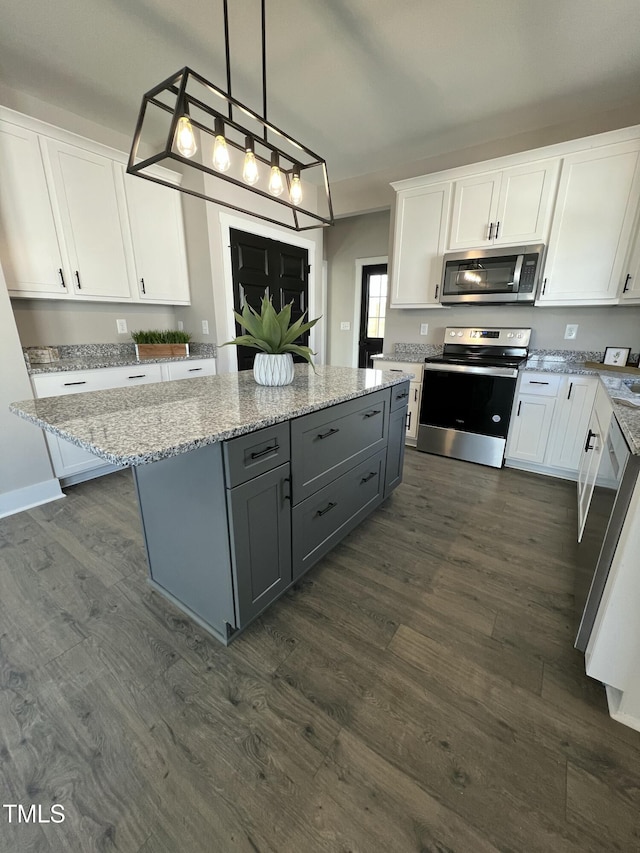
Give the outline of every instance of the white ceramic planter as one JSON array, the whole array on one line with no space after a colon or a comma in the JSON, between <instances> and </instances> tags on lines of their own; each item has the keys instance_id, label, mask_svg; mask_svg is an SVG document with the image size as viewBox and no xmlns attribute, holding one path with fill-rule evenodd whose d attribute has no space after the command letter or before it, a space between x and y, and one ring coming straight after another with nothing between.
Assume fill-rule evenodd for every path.
<instances>
[{"instance_id":1,"label":"white ceramic planter","mask_svg":"<svg viewBox=\"0 0 640 853\"><path fill-rule=\"evenodd\" d=\"M294 365L291 353L277 354L273 354L258 352L254 360L253 372L255 380L258 384L269 386L277 386L288 385L293 381L294 375Z\"/></svg>"}]
</instances>

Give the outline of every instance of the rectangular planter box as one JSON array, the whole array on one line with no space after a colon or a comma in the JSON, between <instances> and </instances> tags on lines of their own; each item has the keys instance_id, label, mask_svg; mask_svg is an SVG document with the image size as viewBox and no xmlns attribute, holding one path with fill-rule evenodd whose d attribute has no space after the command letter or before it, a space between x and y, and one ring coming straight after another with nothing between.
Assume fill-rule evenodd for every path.
<instances>
[{"instance_id":1,"label":"rectangular planter box","mask_svg":"<svg viewBox=\"0 0 640 853\"><path fill-rule=\"evenodd\" d=\"M189 355L189 344L136 344L136 357L140 359L162 358L171 357L185 357Z\"/></svg>"}]
</instances>

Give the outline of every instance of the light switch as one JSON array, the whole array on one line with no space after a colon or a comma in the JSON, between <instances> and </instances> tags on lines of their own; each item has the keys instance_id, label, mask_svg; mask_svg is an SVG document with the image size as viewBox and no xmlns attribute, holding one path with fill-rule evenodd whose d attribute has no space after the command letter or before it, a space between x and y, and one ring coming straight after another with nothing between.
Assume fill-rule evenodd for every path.
<instances>
[{"instance_id":1,"label":"light switch","mask_svg":"<svg viewBox=\"0 0 640 853\"><path fill-rule=\"evenodd\" d=\"M126 319L116 319L117 329L117 334L126 334L128 330L127 323Z\"/></svg>"},{"instance_id":2,"label":"light switch","mask_svg":"<svg viewBox=\"0 0 640 853\"><path fill-rule=\"evenodd\" d=\"M202 334L205 335L209 335L209 325L207 320L202 320Z\"/></svg>"},{"instance_id":3,"label":"light switch","mask_svg":"<svg viewBox=\"0 0 640 853\"><path fill-rule=\"evenodd\" d=\"M351 327L351 323L348 321L342 321L340 325L340 329L343 331L349 331Z\"/></svg>"},{"instance_id":4,"label":"light switch","mask_svg":"<svg viewBox=\"0 0 640 853\"><path fill-rule=\"evenodd\" d=\"M428 323L422 323L420 326L420 335L427 335L428 333Z\"/></svg>"},{"instance_id":5,"label":"light switch","mask_svg":"<svg viewBox=\"0 0 640 853\"><path fill-rule=\"evenodd\" d=\"M183 331L184 329L184 324L182 320L178 320L177 323L177 328L179 331Z\"/></svg>"}]
</instances>

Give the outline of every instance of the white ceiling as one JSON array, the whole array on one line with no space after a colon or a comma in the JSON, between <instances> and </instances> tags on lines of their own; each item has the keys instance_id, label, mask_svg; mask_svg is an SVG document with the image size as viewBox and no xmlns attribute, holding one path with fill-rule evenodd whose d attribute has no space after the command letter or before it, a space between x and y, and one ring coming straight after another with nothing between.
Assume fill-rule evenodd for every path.
<instances>
[{"instance_id":1,"label":"white ceiling","mask_svg":"<svg viewBox=\"0 0 640 853\"><path fill-rule=\"evenodd\" d=\"M386 178L412 174L407 164L449 151L581 119L628 105L640 106L640 0L316 0L266 0L269 119L327 159L331 182L383 171ZM130 136L143 92L187 64L217 84L224 84L222 0L30 0L1 0L0 75L4 84ZM261 106L259 0L229 0L233 95L259 111Z\"/></svg>"}]
</instances>

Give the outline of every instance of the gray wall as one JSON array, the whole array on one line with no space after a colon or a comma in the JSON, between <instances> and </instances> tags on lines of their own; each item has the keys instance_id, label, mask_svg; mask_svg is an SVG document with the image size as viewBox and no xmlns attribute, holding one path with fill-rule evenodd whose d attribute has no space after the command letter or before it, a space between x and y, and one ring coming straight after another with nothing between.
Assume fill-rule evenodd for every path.
<instances>
[{"instance_id":1,"label":"gray wall","mask_svg":"<svg viewBox=\"0 0 640 853\"><path fill-rule=\"evenodd\" d=\"M532 348L602 350L608 345L629 346L635 352L640 351L640 306L588 307L540 307L481 306L435 309L388 309L384 348L386 353L392 351L395 342L442 343L445 326L472 325L524 326L533 328ZM357 258L389 254L389 234L390 216L389 211L340 219L327 233L326 252L328 268L330 318L329 339L329 360L331 364L352 366L353 345L358 319L355 308L355 271ZM569 323L579 324L578 336L575 341L564 340L565 325ZM340 323L343 319L352 322L351 332L340 332ZM421 323L429 323L427 336L420 335Z\"/></svg>"},{"instance_id":2,"label":"gray wall","mask_svg":"<svg viewBox=\"0 0 640 853\"><path fill-rule=\"evenodd\" d=\"M387 256L389 243L389 211L339 219L332 228L327 229L325 237L325 255L327 263L328 298L328 315L329 321L327 329L328 351L328 364L340 366L354 366L353 359L354 344L358 334L359 308L355 306L356 283L356 259ZM340 321L349 321L352 328L348 331L340 331Z\"/></svg>"}]
</instances>

